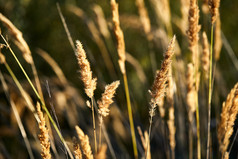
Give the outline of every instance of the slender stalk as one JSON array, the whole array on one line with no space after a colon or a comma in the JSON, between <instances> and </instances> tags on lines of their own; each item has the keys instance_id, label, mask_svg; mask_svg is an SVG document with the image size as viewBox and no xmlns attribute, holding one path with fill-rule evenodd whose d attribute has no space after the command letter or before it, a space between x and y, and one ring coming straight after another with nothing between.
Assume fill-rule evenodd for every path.
<instances>
[{"instance_id":1,"label":"slender stalk","mask_svg":"<svg viewBox=\"0 0 238 159\"><path fill-rule=\"evenodd\" d=\"M134 127L133 117L132 112L130 98L128 86L127 76L125 72L123 75L123 76L125 91L127 103L128 112L130 125L131 132L132 138L133 148L134 156L136 159L138 158L138 154L136 140L135 132Z\"/></svg>"},{"instance_id":2,"label":"slender stalk","mask_svg":"<svg viewBox=\"0 0 238 159\"><path fill-rule=\"evenodd\" d=\"M64 145L69 154L70 158L74 159L73 158L73 156L69 149L69 148L66 143L60 131L57 126L57 125L53 119L47 108L45 104L41 98L35 87L27 74L25 70L21 64L13 51L6 40L3 36L4 35L0 34L5 43L6 43L7 47L10 51L17 63L22 71L28 82L32 88L34 92L41 104L43 109L44 109L51 122L57 133L60 139ZM5 67L8 69L9 73L12 72L9 66L7 65L9 67Z\"/></svg>"},{"instance_id":3,"label":"slender stalk","mask_svg":"<svg viewBox=\"0 0 238 159\"><path fill-rule=\"evenodd\" d=\"M96 132L96 126L95 121L94 108L94 103L93 105L94 101L93 103L93 98L91 98L91 105L92 111L93 125L94 137L95 151L97 154L97 145Z\"/></svg>"},{"instance_id":4,"label":"slender stalk","mask_svg":"<svg viewBox=\"0 0 238 159\"><path fill-rule=\"evenodd\" d=\"M208 106L208 129L207 136L208 134L207 139L207 154L206 158L209 159L209 154L210 150L209 152L210 142L210 131L211 115L211 107L212 91L212 63L213 47L213 30L214 26L212 23L211 30L211 37L210 52L210 64L209 68L210 66L209 71L209 91Z\"/></svg>"}]
</instances>

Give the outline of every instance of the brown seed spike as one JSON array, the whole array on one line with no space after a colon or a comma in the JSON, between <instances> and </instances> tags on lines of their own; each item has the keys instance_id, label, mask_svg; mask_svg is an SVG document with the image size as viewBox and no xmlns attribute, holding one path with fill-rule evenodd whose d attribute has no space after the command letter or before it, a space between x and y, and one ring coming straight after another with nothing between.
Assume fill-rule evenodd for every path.
<instances>
[{"instance_id":1,"label":"brown seed spike","mask_svg":"<svg viewBox=\"0 0 238 159\"><path fill-rule=\"evenodd\" d=\"M36 106L37 109L37 113L39 117L40 121L39 126L40 132L39 137L38 135L40 141L42 150L41 155L43 159L51 159L50 148L49 134L49 130L46 128L46 124L45 119L41 110L40 104L38 102Z\"/></svg>"},{"instance_id":2,"label":"brown seed spike","mask_svg":"<svg viewBox=\"0 0 238 159\"><path fill-rule=\"evenodd\" d=\"M219 15L220 0L209 0L208 5L209 3L209 7L211 14L211 20L212 24L214 24L216 20Z\"/></svg>"},{"instance_id":3,"label":"brown seed spike","mask_svg":"<svg viewBox=\"0 0 238 159\"><path fill-rule=\"evenodd\" d=\"M81 143L81 147L85 156L86 159L93 159L93 157L91 147L90 145L88 136L84 134L84 133L77 125L75 128L78 135L79 140L80 138Z\"/></svg>"},{"instance_id":4,"label":"brown seed spike","mask_svg":"<svg viewBox=\"0 0 238 159\"><path fill-rule=\"evenodd\" d=\"M118 62L119 62L120 69L123 75L124 73L125 75L126 70L125 69L125 63L126 57L125 52L125 48L124 35L120 27L119 15L118 6L118 5L115 0L111 0L112 17L112 19L114 26L114 33L116 37L117 41L117 49L119 58Z\"/></svg>"},{"instance_id":5,"label":"brown seed spike","mask_svg":"<svg viewBox=\"0 0 238 159\"><path fill-rule=\"evenodd\" d=\"M172 60L171 62L171 60L174 53L174 48L176 37L175 35L170 42L168 46L167 50L164 55L164 59L161 65L161 69L158 71L157 71L155 79L150 92L151 96L151 103L149 103L153 106L154 105L158 105L159 101L161 100L164 95L165 90L166 86L166 84L168 76L168 72L170 68ZM154 109L153 107L152 109Z\"/></svg>"}]
</instances>

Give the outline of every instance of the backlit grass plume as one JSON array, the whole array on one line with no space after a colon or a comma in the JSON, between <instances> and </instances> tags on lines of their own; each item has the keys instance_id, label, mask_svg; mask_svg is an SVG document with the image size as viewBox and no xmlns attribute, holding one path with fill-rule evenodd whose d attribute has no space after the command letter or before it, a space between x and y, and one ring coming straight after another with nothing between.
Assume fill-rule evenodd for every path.
<instances>
[{"instance_id":1,"label":"backlit grass plume","mask_svg":"<svg viewBox=\"0 0 238 159\"><path fill-rule=\"evenodd\" d=\"M224 156L227 150L227 148L230 142L229 138L230 138L233 132L233 130L234 122L235 122L238 111L238 83L237 83L228 95L226 100L227 101L223 103L222 107L221 118L218 128L218 139L220 146L220 150L222 154L222 156Z\"/></svg>"},{"instance_id":2,"label":"backlit grass plume","mask_svg":"<svg viewBox=\"0 0 238 159\"><path fill-rule=\"evenodd\" d=\"M76 41L76 52L75 52L78 62L80 68L81 78L84 84L85 90L85 92L89 98L92 98L94 94L94 93L95 88L96 90L97 78L92 78L92 73L89 61L87 59L85 51L83 48L82 43L80 41Z\"/></svg>"},{"instance_id":3,"label":"backlit grass plume","mask_svg":"<svg viewBox=\"0 0 238 159\"><path fill-rule=\"evenodd\" d=\"M150 106L149 110L150 120L149 118L150 123L149 130L149 139L150 137L151 131L152 121L154 114L155 109L156 107L163 98L164 94L166 90L165 89L167 84L166 83L168 79L168 75L169 69L171 69L172 58L174 53L174 49L176 37L174 35L168 46L167 50L164 55L164 59L161 65L161 69L158 71L157 71L155 79L151 89L149 92L151 96ZM148 154L148 152L147 151L146 154L146 159ZM147 147L149 146L147 142ZM146 150L148 151L148 149Z\"/></svg>"},{"instance_id":4,"label":"backlit grass plume","mask_svg":"<svg viewBox=\"0 0 238 159\"><path fill-rule=\"evenodd\" d=\"M79 140L80 138L80 143L83 153L84 154L86 159L93 159L93 156L89 140L88 136L84 134L84 132L77 126L75 127Z\"/></svg>"},{"instance_id":5,"label":"backlit grass plume","mask_svg":"<svg viewBox=\"0 0 238 159\"><path fill-rule=\"evenodd\" d=\"M113 98L117 88L118 87L120 83L119 81L116 81L112 83L111 84L106 86L105 88L105 92L102 95L102 96L101 100L97 101L99 109L98 112L99 110L99 114L105 117L109 114L109 109L108 109L111 103L112 105L113 101L112 98Z\"/></svg>"},{"instance_id":6,"label":"backlit grass plume","mask_svg":"<svg viewBox=\"0 0 238 159\"><path fill-rule=\"evenodd\" d=\"M176 37L175 35L170 42L167 49L166 53L164 55L164 59L161 65L161 68L158 72L157 70L156 76L154 80L154 82L150 91L151 99L150 104L151 106L150 111L150 115L153 116L155 106L158 105L159 101L161 100L164 95L165 90L166 86L166 84L168 77L168 72L170 68L172 57L174 53L174 48Z\"/></svg>"},{"instance_id":7,"label":"backlit grass plume","mask_svg":"<svg viewBox=\"0 0 238 159\"><path fill-rule=\"evenodd\" d=\"M112 15L112 19L114 26L114 33L116 37L117 41L117 48L119 59L118 61L122 74L125 74L126 71L125 66L126 55L125 54L125 48L124 35L120 27L119 14L118 9L118 5L115 0L111 0Z\"/></svg>"},{"instance_id":8,"label":"backlit grass plume","mask_svg":"<svg viewBox=\"0 0 238 159\"><path fill-rule=\"evenodd\" d=\"M45 119L41 110L40 104L38 102L36 106L37 109L37 113L39 117L40 121L39 126L40 132L39 137L38 135L40 141L42 150L41 155L43 159L51 159L50 148L49 134L49 130L46 128L46 124Z\"/></svg>"},{"instance_id":9,"label":"backlit grass plume","mask_svg":"<svg viewBox=\"0 0 238 159\"><path fill-rule=\"evenodd\" d=\"M209 0L208 2L210 11L211 13L211 20L212 24L214 24L216 20L219 15L220 0Z\"/></svg>"}]
</instances>

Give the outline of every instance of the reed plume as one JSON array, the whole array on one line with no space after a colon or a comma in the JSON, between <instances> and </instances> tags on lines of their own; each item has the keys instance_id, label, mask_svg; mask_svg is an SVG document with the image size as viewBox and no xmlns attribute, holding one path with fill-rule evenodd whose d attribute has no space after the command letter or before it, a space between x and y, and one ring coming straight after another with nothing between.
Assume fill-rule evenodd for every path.
<instances>
[{"instance_id":1,"label":"reed plume","mask_svg":"<svg viewBox=\"0 0 238 159\"><path fill-rule=\"evenodd\" d=\"M218 139L220 146L221 147L219 147L223 157L224 156L226 155L227 148L230 142L229 138L230 138L233 133L233 128L236 117L238 113L238 83L237 83L228 95L226 101L227 102L224 102L222 107L221 118L220 122L218 126Z\"/></svg>"},{"instance_id":2,"label":"reed plume","mask_svg":"<svg viewBox=\"0 0 238 159\"><path fill-rule=\"evenodd\" d=\"M85 92L89 98L92 98L94 95L94 90L96 89L97 79L98 78L92 78L92 73L89 62L87 59L86 55L85 50L84 50L81 42L77 40L76 43L76 50L75 52L78 62L80 68L81 78L84 84L85 90Z\"/></svg>"},{"instance_id":3,"label":"reed plume","mask_svg":"<svg viewBox=\"0 0 238 159\"><path fill-rule=\"evenodd\" d=\"M114 26L114 33L116 37L117 41L117 48L119 59L118 61L120 69L123 75L126 71L125 66L126 55L125 54L125 48L124 35L120 27L120 26L119 16L118 5L115 0L111 0L112 17L112 19Z\"/></svg>"},{"instance_id":4,"label":"reed plume","mask_svg":"<svg viewBox=\"0 0 238 159\"><path fill-rule=\"evenodd\" d=\"M152 116L154 115L154 111L156 104L157 106L160 100L161 102L161 100L164 95L165 90L166 86L166 84L168 77L168 72L170 68L171 64L172 57L174 53L174 48L176 37L175 35L170 42L168 46L167 50L164 55L164 59L161 65L161 68L158 72L157 70L156 76L154 80L154 82L150 91L149 90L151 97L150 106L151 104L150 112L150 116Z\"/></svg>"},{"instance_id":5,"label":"reed plume","mask_svg":"<svg viewBox=\"0 0 238 159\"><path fill-rule=\"evenodd\" d=\"M80 143L83 153L84 154L86 159L93 159L93 157L91 147L90 145L88 136L84 134L84 132L77 126L75 126L75 127L78 137L79 138L81 142Z\"/></svg>"},{"instance_id":6,"label":"reed plume","mask_svg":"<svg viewBox=\"0 0 238 159\"><path fill-rule=\"evenodd\" d=\"M41 110L40 104L38 102L36 106L37 110L37 113L39 117L40 121L39 125L40 133L38 136L40 141L42 150L41 155L43 159L51 159L50 148L49 134L49 130L46 128L46 124L45 119Z\"/></svg>"},{"instance_id":7,"label":"reed plume","mask_svg":"<svg viewBox=\"0 0 238 159\"><path fill-rule=\"evenodd\" d=\"M205 76L206 79L208 79L209 75L209 45L206 33L204 32L203 31L202 38L202 43L203 47L202 56L202 66Z\"/></svg>"},{"instance_id":8,"label":"reed plume","mask_svg":"<svg viewBox=\"0 0 238 159\"><path fill-rule=\"evenodd\" d=\"M75 158L76 159L82 159L82 153L79 145L75 137L73 138L74 148L74 152L73 150Z\"/></svg>"},{"instance_id":9,"label":"reed plume","mask_svg":"<svg viewBox=\"0 0 238 159\"><path fill-rule=\"evenodd\" d=\"M216 20L219 15L220 0L209 0L209 2L208 3L211 15L211 20L212 24L214 24Z\"/></svg>"},{"instance_id":10,"label":"reed plume","mask_svg":"<svg viewBox=\"0 0 238 159\"><path fill-rule=\"evenodd\" d=\"M195 70L199 69L198 68L199 63L198 48L199 34L198 34L201 28L201 26L199 24L199 9L197 4L197 0L190 0L189 11L188 22L189 24L187 32L188 37L189 41L189 45L190 49L192 52L192 58L193 62L195 65Z\"/></svg>"},{"instance_id":11,"label":"reed plume","mask_svg":"<svg viewBox=\"0 0 238 159\"><path fill-rule=\"evenodd\" d=\"M149 113L150 117L149 122L150 120L149 133L149 139L150 137L151 130L153 115L154 117L154 113L156 106L163 98L164 94L166 90L165 89L167 84L166 83L168 79L168 75L169 69L171 69L172 58L174 53L174 48L175 44L176 36L174 35L168 46L167 50L164 55L164 59L161 65L161 69L158 71L157 71L155 79L151 89L149 92L151 96L150 106ZM147 151L146 155L147 158L148 153ZM148 149L146 150L148 151ZM148 143L147 144L148 146Z\"/></svg>"},{"instance_id":12,"label":"reed plume","mask_svg":"<svg viewBox=\"0 0 238 159\"><path fill-rule=\"evenodd\" d=\"M113 102L112 98L113 98L117 88L119 86L120 82L121 81L116 81L110 84L105 87L105 91L102 95L102 99L97 101L99 109L98 111L100 115L106 117L108 114L109 116L109 110L110 112L109 108L110 104L114 103Z\"/></svg>"},{"instance_id":13,"label":"reed plume","mask_svg":"<svg viewBox=\"0 0 238 159\"><path fill-rule=\"evenodd\" d=\"M110 112L109 108L110 104L114 103L113 102L112 98L113 98L117 88L119 86L120 82L121 81L116 81L110 84L105 87L105 91L102 95L102 99L97 101L99 109L98 108L99 115L100 113L99 122L100 129L99 136L99 148L101 145L101 129L103 121L103 116L105 117L109 115L109 110Z\"/></svg>"}]
</instances>

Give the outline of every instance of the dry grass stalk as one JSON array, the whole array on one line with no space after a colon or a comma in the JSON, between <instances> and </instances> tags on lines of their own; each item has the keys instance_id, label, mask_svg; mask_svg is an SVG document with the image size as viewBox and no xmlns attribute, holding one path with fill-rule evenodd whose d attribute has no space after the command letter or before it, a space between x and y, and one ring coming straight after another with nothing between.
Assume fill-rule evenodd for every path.
<instances>
[{"instance_id":1,"label":"dry grass stalk","mask_svg":"<svg viewBox=\"0 0 238 159\"><path fill-rule=\"evenodd\" d=\"M172 57L174 53L174 48L176 37L175 35L172 40L171 40L169 44L166 52L164 55L164 59L161 65L161 69L158 71L157 71L155 79L150 92L151 97L150 106L151 104L150 115L152 116L154 115L154 111L155 107L161 100L164 95L165 90L166 86L166 84L168 77L168 72L171 67Z\"/></svg>"},{"instance_id":2,"label":"dry grass stalk","mask_svg":"<svg viewBox=\"0 0 238 159\"><path fill-rule=\"evenodd\" d=\"M144 0L136 0L136 5L137 5L140 18L141 24L142 22L143 29L146 35L150 35L149 34L151 31L150 19L149 18L148 13L145 7Z\"/></svg>"},{"instance_id":3,"label":"dry grass stalk","mask_svg":"<svg viewBox=\"0 0 238 159\"><path fill-rule=\"evenodd\" d=\"M80 67L81 78L84 84L85 88L85 92L89 98L92 98L94 95L94 91L96 88L96 84L97 78L92 78L92 72L91 70L89 61L87 59L85 51L80 41L76 41L76 49L75 53L78 61L78 63Z\"/></svg>"},{"instance_id":4,"label":"dry grass stalk","mask_svg":"<svg viewBox=\"0 0 238 159\"><path fill-rule=\"evenodd\" d=\"M95 159L106 159L106 158L107 154L106 156L107 149L107 145L105 144L103 144L100 148L98 152L95 157Z\"/></svg>"},{"instance_id":5,"label":"dry grass stalk","mask_svg":"<svg viewBox=\"0 0 238 159\"><path fill-rule=\"evenodd\" d=\"M214 35L215 36L214 39L214 55L215 61L219 60L220 56L220 54L222 46L221 30L221 25L220 16L218 16L216 21L216 25Z\"/></svg>"},{"instance_id":6,"label":"dry grass stalk","mask_svg":"<svg viewBox=\"0 0 238 159\"><path fill-rule=\"evenodd\" d=\"M208 5L209 3L209 7L211 14L211 20L212 24L214 24L216 20L219 15L220 0L209 0Z\"/></svg>"},{"instance_id":7,"label":"dry grass stalk","mask_svg":"<svg viewBox=\"0 0 238 159\"><path fill-rule=\"evenodd\" d=\"M167 97L167 101L169 105L169 110L168 108L169 116L169 117L167 122L169 131L169 135L170 145L172 153L172 158L176 157L174 155L174 151L176 143L175 139L175 135L176 131L174 120L175 120L174 111L174 97L173 99L174 93L174 85L172 75L172 66L170 66L171 68L169 70L168 76L168 80Z\"/></svg>"},{"instance_id":8,"label":"dry grass stalk","mask_svg":"<svg viewBox=\"0 0 238 159\"><path fill-rule=\"evenodd\" d=\"M93 157L91 147L90 145L88 136L84 134L84 132L77 126L75 127L79 140L80 138L81 147L86 159L93 159Z\"/></svg>"},{"instance_id":9,"label":"dry grass stalk","mask_svg":"<svg viewBox=\"0 0 238 159\"><path fill-rule=\"evenodd\" d=\"M120 69L123 75L126 71L125 67L125 63L126 57L125 48L124 35L120 27L119 15L118 6L118 5L115 0L111 0L112 17L112 19L114 26L114 33L116 37L117 41L117 49L119 58L118 62L119 62Z\"/></svg>"},{"instance_id":10,"label":"dry grass stalk","mask_svg":"<svg viewBox=\"0 0 238 159\"><path fill-rule=\"evenodd\" d=\"M210 64L209 59L210 55L209 50L209 45L206 33L204 32L203 31L202 38L202 43L203 47L202 56L202 66L205 76L206 79L208 79L209 67L209 62Z\"/></svg>"},{"instance_id":11,"label":"dry grass stalk","mask_svg":"<svg viewBox=\"0 0 238 159\"><path fill-rule=\"evenodd\" d=\"M82 153L79 145L75 137L73 138L74 146L74 153L75 159L82 159Z\"/></svg>"},{"instance_id":12,"label":"dry grass stalk","mask_svg":"<svg viewBox=\"0 0 238 159\"><path fill-rule=\"evenodd\" d=\"M140 127L137 127L138 132L140 136L142 144L143 147L145 152L148 152L147 156L147 159L151 159L151 155L150 146L149 136L146 130L144 133L144 136ZM149 143L148 146L147 148L147 143ZM148 151L147 150L148 148Z\"/></svg>"},{"instance_id":13,"label":"dry grass stalk","mask_svg":"<svg viewBox=\"0 0 238 159\"><path fill-rule=\"evenodd\" d=\"M236 117L238 113L238 83L237 83L228 95L226 100L227 101L223 103L222 109L221 118L218 128L218 139L220 146L220 151L221 151L223 156L224 156L227 150L227 148L230 142L229 138L230 138L233 132L233 128Z\"/></svg>"},{"instance_id":14,"label":"dry grass stalk","mask_svg":"<svg viewBox=\"0 0 238 159\"><path fill-rule=\"evenodd\" d=\"M22 32L17 29L8 18L7 18L2 14L0 12L0 21L4 22L3 23L8 29L12 35L15 39L15 41L14 41L18 48L22 51L24 59L30 64L34 63L33 62L33 61L32 57L31 52L28 45L24 39L22 35Z\"/></svg>"},{"instance_id":15,"label":"dry grass stalk","mask_svg":"<svg viewBox=\"0 0 238 159\"><path fill-rule=\"evenodd\" d=\"M106 117L108 114L109 116L109 110L110 112L109 108L110 104L114 103L113 102L112 98L113 98L117 88L119 86L120 82L121 81L116 81L110 84L105 87L105 91L102 95L102 96L101 100L97 101L99 109L99 111L98 109L100 115Z\"/></svg>"},{"instance_id":16,"label":"dry grass stalk","mask_svg":"<svg viewBox=\"0 0 238 159\"><path fill-rule=\"evenodd\" d=\"M186 83L187 87L187 95L186 99L188 107L188 119L191 124L193 120L193 115L196 110L195 101L195 90L194 73L194 67L192 63L189 63L187 66L187 79Z\"/></svg>"},{"instance_id":17,"label":"dry grass stalk","mask_svg":"<svg viewBox=\"0 0 238 159\"><path fill-rule=\"evenodd\" d=\"M39 117L40 121L39 126L40 132L39 137L38 135L40 141L42 150L41 155L43 159L51 159L50 148L49 134L49 130L46 128L46 124L45 119L41 110L40 104L38 102L36 106L37 109L37 113Z\"/></svg>"}]
</instances>

